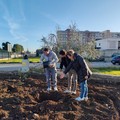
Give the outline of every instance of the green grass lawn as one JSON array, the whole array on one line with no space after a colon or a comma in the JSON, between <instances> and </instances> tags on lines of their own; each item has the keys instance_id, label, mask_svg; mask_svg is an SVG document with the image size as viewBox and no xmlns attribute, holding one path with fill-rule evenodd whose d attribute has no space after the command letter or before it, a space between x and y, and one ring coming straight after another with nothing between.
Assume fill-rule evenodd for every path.
<instances>
[{"instance_id":1,"label":"green grass lawn","mask_svg":"<svg viewBox=\"0 0 120 120\"><path fill-rule=\"evenodd\" d=\"M14 58L12 59L4 60L0 60L0 63L21 63L22 62L22 58ZM29 58L29 61L32 62L39 62L40 60L40 58L38 57L34 57L36 58Z\"/></svg>"},{"instance_id":2,"label":"green grass lawn","mask_svg":"<svg viewBox=\"0 0 120 120\"><path fill-rule=\"evenodd\" d=\"M99 73L111 75L119 75L120 77L120 67L108 67L106 68L92 68L92 72L95 73ZM4 60L0 60L0 63L21 63L22 62L22 58L13 58L15 59ZM38 57L34 57L36 58L29 58L29 61L32 63L36 63L40 61L40 58Z\"/></svg>"},{"instance_id":3,"label":"green grass lawn","mask_svg":"<svg viewBox=\"0 0 120 120\"><path fill-rule=\"evenodd\" d=\"M107 68L93 68L92 71L96 73L99 73L111 75L116 75L120 76L120 66L119 68L117 67L109 67Z\"/></svg>"}]
</instances>

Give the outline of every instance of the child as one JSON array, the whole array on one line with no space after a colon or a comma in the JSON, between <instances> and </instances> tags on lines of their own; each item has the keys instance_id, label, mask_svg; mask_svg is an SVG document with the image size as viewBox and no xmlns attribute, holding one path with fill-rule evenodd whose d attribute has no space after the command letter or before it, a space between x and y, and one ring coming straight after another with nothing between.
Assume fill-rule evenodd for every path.
<instances>
[{"instance_id":1,"label":"child","mask_svg":"<svg viewBox=\"0 0 120 120\"><path fill-rule=\"evenodd\" d=\"M29 63L28 56L26 54L23 58L22 63L22 67L21 72L23 72L24 73L29 71Z\"/></svg>"},{"instance_id":2,"label":"child","mask_svg":"<svg viewBox=\"0 0 120 120\"><path fill-rule=\"evenodd\" d=\"M23 58L22 63L22 67L20 71L21 72L20 76L22 81L23 81L27 78L25 77L28 77L28 74L27 74L29 70L29 63L28 56L26 54Z\"/></svg>"}]
</instances>

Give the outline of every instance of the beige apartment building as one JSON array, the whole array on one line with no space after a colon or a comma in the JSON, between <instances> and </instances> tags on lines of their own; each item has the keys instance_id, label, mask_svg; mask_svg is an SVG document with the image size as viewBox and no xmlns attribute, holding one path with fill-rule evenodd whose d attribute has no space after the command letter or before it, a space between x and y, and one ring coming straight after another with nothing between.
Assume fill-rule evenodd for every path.
<instances>
[{"instance_id":1,"label":"beige apartment building","mask_svg":"<svg viewBox=\"0 0 120 120\"><path fill-rule=\"evenodd\" d=\"M97 41L95 40L100 40L110 38L120 38L120 32L111 32L110 30L106 30L101 32L102 31L91 31L85 30L87 31L77 31L78 35L78 39L83 43L85 43L93 40ZM70 39L71 33L70 29L65 29L67 30L58 30L57 33L57 37L59 42L60 42L64 47L69 39Z\"/></svg>"},{"instance_id":2,"label":"beige apartment building","mask_svg":"<svg viewBox=\"0 0 120 120\"><path fill-rule=\"evenodd\" d=\"M111 32L110 30L106 30L101 32L102 31L91 31L85 30L87 31L77 31L78 35L77 39L84 44L84 43L94 40L96 43L96 49L100 49L99 50L101 54L101 57L102 55L105 59L105 61L110 61L111 59L112 54L119 53L120 53L120 32ZM59 43L62 43L60 44L64 47L62 48L67 48L68 45L67 44L68 40L69 41L72 34L73 33L69 30L71 29L67 29L63 31L64 30L61 30L57 31L57 36ZM77 46L78 42L77 45L75 41L74 43L75 38L74 40L73 38L73 44L76 44Z\"/></svg>"}]
</instances>

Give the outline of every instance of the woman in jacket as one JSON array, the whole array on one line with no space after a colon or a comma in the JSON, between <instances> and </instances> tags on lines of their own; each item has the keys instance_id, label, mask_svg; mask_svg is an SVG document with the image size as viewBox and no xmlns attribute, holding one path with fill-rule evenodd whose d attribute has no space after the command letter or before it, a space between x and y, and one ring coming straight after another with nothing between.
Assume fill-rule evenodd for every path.
<instances>
[{"instance_id":1,"label":"woman in jacket","mask_svg":"<svg viewBox=\"0 0 120 120\"><path fill-rule=\"evenodd\" d=\"M75 99L75 100L80 101L84 100L88 100L88 88L87 81L90 76L92 73L88 66L83 58L72 50L69 50L67 53L68 58L71 60L70 64L68 66L65 70L66 71L62 72L60 78L63 78L67 72L69 72L72 67L76 72L78 77L78 83L80 83L80 87L81 91L80 96Z\"/></svg>"}]
</instances>

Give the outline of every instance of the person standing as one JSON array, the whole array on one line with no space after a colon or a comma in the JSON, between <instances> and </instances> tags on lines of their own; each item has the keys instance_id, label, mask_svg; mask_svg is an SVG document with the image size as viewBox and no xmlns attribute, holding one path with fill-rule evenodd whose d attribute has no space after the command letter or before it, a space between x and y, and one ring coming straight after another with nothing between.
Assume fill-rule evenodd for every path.
<instances>
[{"instance_id":1,"label":"person standing","mask_svg":"<svg viewBox=\"0 0 120 120\"><path fill-rule=\"evenodd\" d=\"M60 78L62 79L65 75L66 73L70 71L71 67L72 68L76 71L78 77L78 81L80 85L80 89L81 89L79 97L75 98L75 100L79 101L83 101L83 100L87 101L88 99L88 88L87 81L90 77L92 73L84 59L79 55L72 50L69 50L67 53L68 58L71 60L70 64L68 66L65 70L66 71L62 72Z\"/></svg>"},{"instance_id":2,"label":"person standing","mask_svg":"<svg viewBox=\"0 0 120 120\"><path fill-rule=\"evenodd\" d=\"M29 76L29 72L30 68L29 67L29 63L28 56L26 55L24 55L22 61L22 65L20 69L20 73L19 74L22 82Z\"/></svg>"},{"instance_id":3,"label":"person standing","mask_svg":"<svg viewBox=\"0 0 120 120\"><path fill-rule=\"evenodd\" d=\"M68 79L68 89L67 89L63 92L67 93L76 94L77 84L77 77L76 73L72 68L68 73L67 75ZM62 72L63 67L66 68L68 68L66 67L70 64L71 60L68 58L66 50L65 51L64 49L59 52L61 58L60 65L60 69ZM72 83L73 81L73 85L72 87Z\"/></svg>"},{"instance_id":4,"label":"person standing","mask_svg":"<svg viewBox=\"0 0 120 120\"><path fill-rule=\"evenodd\" d=\"M48 48L44 48L43 53L44 54L42 54L40 59L42 64L43 64L45 71L46 80L48 88L47 87L47 91L51 91L52 90L51 87L51 79L52 79L54 90L57 91L58 90L57 87L57 74L56 65L58 61L58 58L55 52L54 52Z\"/></svg>"},{"instance_id":5,"label":"person standing","mask_svg":"<svg viewBox=\"0 0 120 120\"><path fill-rule=\"evenodd\" d=\"M27 54L26 56L25 54L22 60L22 65L21 72L24 73L25 73L29 71L29 62Z\"/></svg>"}]
</instances>

